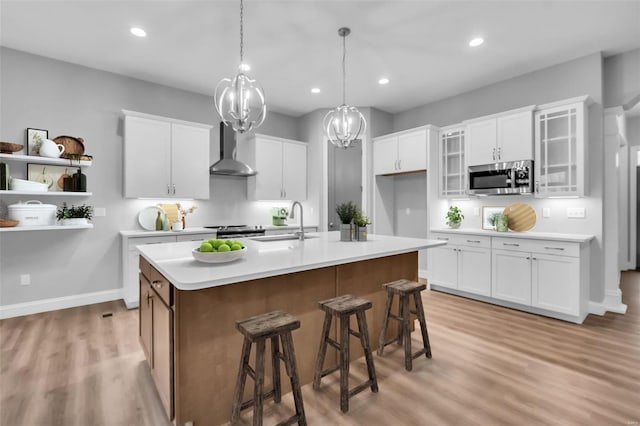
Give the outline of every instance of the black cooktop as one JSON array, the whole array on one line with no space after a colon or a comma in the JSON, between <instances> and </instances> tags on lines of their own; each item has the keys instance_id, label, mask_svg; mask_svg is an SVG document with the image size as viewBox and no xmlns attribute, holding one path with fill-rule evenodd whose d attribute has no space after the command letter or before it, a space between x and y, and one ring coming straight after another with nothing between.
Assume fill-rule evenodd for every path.
<instances>
[{"instance_id":1,"label":"black cooktop","mask_svg":"<svg viewBox=\"0 0 640 426\"><path fill-rule=\"evenodd\" d=\"M261 226L255 225L256 226L242 225L213 225L209 226L205 226L205 228L212 229L216 229L217 236L246 236L261 235L265 233L265 229Z\"/></svg>"}]
</instances>

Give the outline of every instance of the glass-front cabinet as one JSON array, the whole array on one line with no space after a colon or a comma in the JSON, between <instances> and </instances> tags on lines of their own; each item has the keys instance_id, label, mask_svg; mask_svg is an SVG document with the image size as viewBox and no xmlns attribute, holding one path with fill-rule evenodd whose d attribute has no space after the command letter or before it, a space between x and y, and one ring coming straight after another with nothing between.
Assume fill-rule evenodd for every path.
<instances>
[{"instance_id":1,"label":"glass-front cabinet","mask_svg":"<svg viewBox=\"0 0 640 426\"><path fill-rule=\"evenodd\" d=\"M587 160L585 145L587 138L587 131L585 115L589 100L588 96L540 106L535 114L535 194L540 197L569 196L584 196L586 186L584 169Z\"/></svg>"},{"instance_id":2,"label":"glass-front cabinet","mask_svg":"<svg viewBox=\"0 0 640 426\"><path fill-rule=\"evenodd\" d=\"M466 178L464 150L464 126L460 125L452 126L440 128L440 141L439 145L440 161L440 196L444 198L453 197L465 196L466 192Z\"/></svg>"}]
</instances>

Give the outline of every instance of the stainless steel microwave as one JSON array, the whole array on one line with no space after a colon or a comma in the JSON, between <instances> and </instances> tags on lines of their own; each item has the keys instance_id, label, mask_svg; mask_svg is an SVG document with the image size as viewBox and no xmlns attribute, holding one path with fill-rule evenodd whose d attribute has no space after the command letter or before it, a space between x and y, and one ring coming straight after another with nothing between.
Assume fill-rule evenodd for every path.
<instances>
[{"instance_id":1,"label":"stainless steel microwave","mask_svg":"<svg viewBox=\"0 0 640 426\"><path fill-rule=\"evenodd\" d=\"M533 193L534 188L533 184L534 180L533 175L533 160L523 160L525 161L505 162L492 164L473 166L469 166L468 170L469 174L469 194L482 195L530 194Z\"/></svg>"}]
</instances>

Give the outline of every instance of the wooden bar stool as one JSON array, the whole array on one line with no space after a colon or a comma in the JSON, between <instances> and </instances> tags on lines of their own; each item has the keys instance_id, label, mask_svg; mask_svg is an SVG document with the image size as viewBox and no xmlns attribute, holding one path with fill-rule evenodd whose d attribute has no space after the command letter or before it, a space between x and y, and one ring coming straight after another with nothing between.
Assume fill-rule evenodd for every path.
<instances>
[{"instance_id":1,"label":"wooden bar stool","mask_svg":"<svg viewBox=\"0 0 640 426\"><path fill-rule=\"evenodd\" d=\"M384 347L396 341L401 346L404 342L405 360L405 367L407 371L412 371L412 360L424 354L428 359L432 357L430 345L428 336L424 310L421 298L421 291L425 289L427 285L403 279L392 282L383 285L388 294L379 342L378 355L382 357ZM412 353L411 344L410 313L417 315L420 325L423 343L423 348L414 354ZM389 318L394 319L398 321L398 331L396 337L387 341L385 338ZM399 314L395 315L391 313L391 307L394 295L399 295ZM409 309L409 303L411 295L413 296L416 308L415 312Z\"/></svg>"},{"instance_id":2,"label":"wooden bar stool","mask_svg":"<svg viewBox=\"0 0 640 426\"><path fill-rule=\"evenodd\" d=\"M231 424L237 422L240 416L240 411L251 406L254 406L253 421L254 426L262 425L263 415L263 400L272 397L277 404L281 401L280 360L284 362L287 373L290 379L296 410L296 414L278 425L289 425L297 422L299 426L306 425L306 421L292 338L291 331L300 327L300 321L287 313L280 311L274 311L235 322L236 327L244 336L244 341L241 360L232 408ZM270 337L271 341L273 388L270 392L264 393L264 375L265 341ZM253 378L255 383L253 399L242 402L247 373ZM252 343L256 343L256 354L255 371L249 364L249 359ZM282 353L279 349L279 341L282 341Z\"/></svg>"},{"instance_id":3,"label":"wooden bar stool","mask_svg":"<svg viewBox=\"0 0 640 426\"><path fill-rule=\"evenodd\" d=\"M313 385L313 389L319 389L321 378L340 369L340 404L342 412L347 412L349 408L349 398L370 386L372 392L378 392L378 385L373 360L365 314L365 311L372 307L372 302L350 295L344 295L334 298L319 302L319 307L325 311L325 317L320 345L316 363ZM369 379L365 382L350 390L348 382L349 376L349 334L359 338L364 351ZM338 365L323 371L323 366L328 344L339 351L339 360ZM340 337L339 343L329 337L332 319L334 315L339 317ZM350 316L355 314L358 325L358 332L350 329Z\"/></svg>"}]
</instances>

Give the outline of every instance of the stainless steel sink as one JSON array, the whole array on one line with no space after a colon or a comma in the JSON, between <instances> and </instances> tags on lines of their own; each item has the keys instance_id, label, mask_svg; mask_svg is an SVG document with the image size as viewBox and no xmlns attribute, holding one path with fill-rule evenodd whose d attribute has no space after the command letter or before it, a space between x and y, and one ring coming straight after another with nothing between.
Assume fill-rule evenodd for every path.
<instances>
[{"instance_id":1,"label":"stainless steel sink","mask_svg":"<svg viewBox=\"0 0 640 426\"><path fill-rule=\"evenodd\" d=\"M270 235L254 237L248 238L255 241L264 242L277 241L294 240L298 240L300 237L296 234L281 234L277 235ZM304 235L305 240L307 239L318 238L317 236Z\"/></svg>"}]
</instances>

